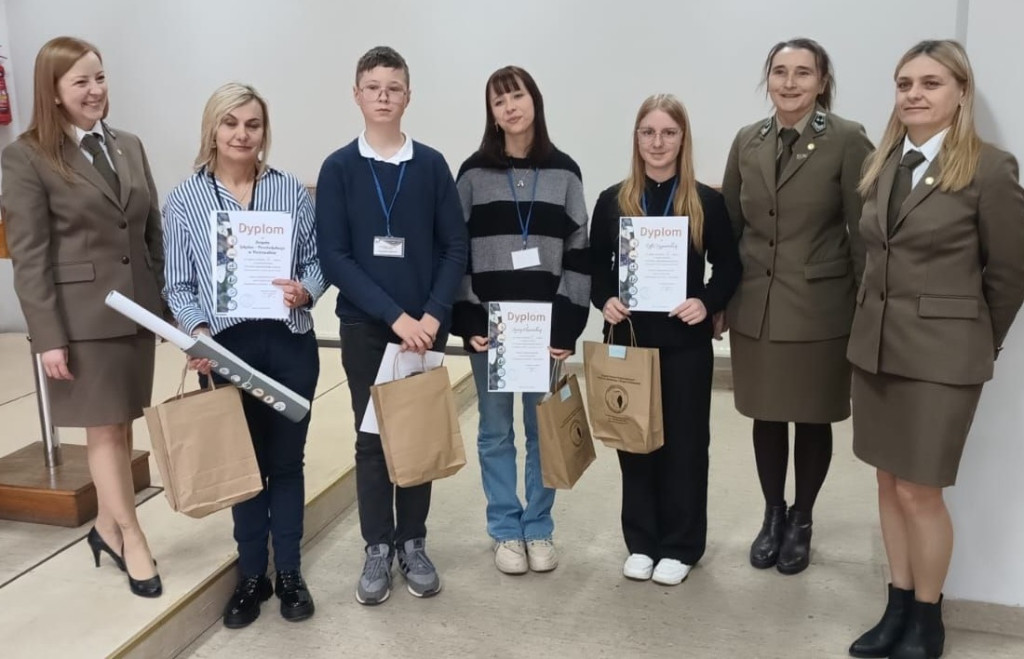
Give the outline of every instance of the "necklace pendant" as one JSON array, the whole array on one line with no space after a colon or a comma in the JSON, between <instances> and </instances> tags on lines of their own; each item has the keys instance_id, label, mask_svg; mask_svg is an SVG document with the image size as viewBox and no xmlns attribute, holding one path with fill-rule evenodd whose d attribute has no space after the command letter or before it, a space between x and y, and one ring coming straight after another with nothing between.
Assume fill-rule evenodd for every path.
<instances>
[{"instance_id":1,"label":"necklace pendant","mask_svg":"<svg viewBox=\"0 0 1024 659\"><path fill-rule=\"evenodd\" d=\"M519 179L515 185L519 188L524 188L525 186L525 182L523 179Z\"/></svg>"}]
</instances>

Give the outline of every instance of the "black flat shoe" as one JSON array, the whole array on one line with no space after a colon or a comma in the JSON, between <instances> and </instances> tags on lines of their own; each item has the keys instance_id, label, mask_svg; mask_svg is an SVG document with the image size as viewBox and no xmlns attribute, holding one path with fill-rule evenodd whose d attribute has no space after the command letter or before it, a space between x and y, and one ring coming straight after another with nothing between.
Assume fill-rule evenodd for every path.
<instances>
[{"instance_id":1,"label":"black flat shoe","mask_svg":"<svg viewBox=\"0 0 1024 659\"><path fill-rule=\"evenodd\" d=\"M875 626L860 636L850 647L848 651L851 656L861 658L874 658L881 659L889 657L893 648L903 635L914 599L914 591L897 588L890 583L888 587L888 602L883 616Z\"/></svg>"},{"instance_id":2,"label":"black flat shoe","mask_svg":"<svg viewBox=\"0 0 1024 659\"><path fill-rule=\"evenodd\" d=\"M94 525L87 536L87 543L91 549L94 557L95 567L100 567L100 552L108 554L118 568L122 571L127 571L122 557L113 551L111 547L103 540Z\"/></svg>"},{"instance_id":3,"label":"black flat shoe","mask_svg":"<svg viewBox=\"0 0 1024 659\"><path fill-rule=\"evenodd\" d=\"M283 618L292 622L298 622L309 618L314 614L315 606L310 593L299 571L278 572L276 582L276 592L281 602L280 611Z\"/></svg>"},{"instance_id":4,"label":"black flat shoe","mask_svg":"<svg viewBox=\"0 0 1024 659\"><path fill-rule=\"evenodd\" d=\"M273 587L269 579L264 575L252 575L241 578L231 598L225 607L223 615L223 623L225 627L232 629L239 629L247 626L256 620L260 614L261 603L267 601L273 593Z\"/></svg>"},{"instance_id":5,"label":"black flat shoe","mask_svg":"<svg viewBox=\"0 0 1024 659\"><path fill-rule=\"evenodd\" d=\"M749 558L752 566L759 569L766 569L776 565L778 558L786 523L786 506L784 501L781 506L766 506L762 528L751 545Z\"/></svg>"},{"instance_id":6,"label":"black flat shoe","mask_svg":"<svg viewBox=\"0 0 1024 659\"><path fill-rule=\"evenodd\" d=\"M794 508L790 508L776 567L779 572L786 575L795 575L806 569L809 565L811 548L812 522L810 513L805 513Z\"/></svg>"}]
</instances>

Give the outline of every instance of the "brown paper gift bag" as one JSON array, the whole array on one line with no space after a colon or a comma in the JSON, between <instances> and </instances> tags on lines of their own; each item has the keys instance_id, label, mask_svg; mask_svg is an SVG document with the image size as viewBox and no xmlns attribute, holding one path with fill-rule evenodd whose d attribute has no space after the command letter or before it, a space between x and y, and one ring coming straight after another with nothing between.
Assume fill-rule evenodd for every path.
<instances>
[{"instance_id":1,"label":"brown paper gift bag","mask_svg":"<svg viewBox=\"0 0 1024 659\"><path fill-rule=\"evenodd\" d=\"M177 396L144 411L151 438L152 449L165 489L165 495L173 509L196 519L253 497L264 488L243 409L240 390L230 384L183 394L181 387Z\"/></svg>"},{"instance_id":2,"label":"brown paper gift bag","mask_svg":"<svg viewBox=\"0 0 1024 659\"><path fill-rule=\"evenodd\" d=\"M561 362L557 361L553 370L551 393L536 406L543 485L550 488L571 489L596 457L582 397L576 376L571 374L560 378Z\"/></svg>"},{"instance_id":3,"label":"brown paper gift bag","mask_svg":"<svg viewBox=\"0 0 1024 659\"><path fill-rule=\"evenodd\" d=\"M659 353L658 349L637 347L631 324L632 346L613 345L609 343L584 342L584 364L588 406L592 435L606 445L626 452L644 454L660 449L664 442Z\"/></svg>"},{"instance_id":4,"label":"brown paper gift bag","mask_svg":"<svg viewBox=\"0 0 1024 659\"><path fill-rule=\"evenodd\" d=\"M409 487L451 476L465 465L466 459L447 368L441 366L430 370L370 387L380 432L381 441L390 479L396 486Z\"/></svg>"}]
</instances>

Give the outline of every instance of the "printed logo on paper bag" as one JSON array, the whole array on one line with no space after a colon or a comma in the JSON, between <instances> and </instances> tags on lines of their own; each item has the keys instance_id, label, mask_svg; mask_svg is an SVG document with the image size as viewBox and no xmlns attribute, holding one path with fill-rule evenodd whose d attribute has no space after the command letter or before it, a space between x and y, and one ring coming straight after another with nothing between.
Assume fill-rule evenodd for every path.
<instances>
[{"instance_id":1,"label":"printed logo on paper bag","mask_svg":"<svg viewBox=\"0 0 1024 659\"><path fill-rule=\"evenodd\" d=\"M629 398L625 389L617 385L613 385L606 390L605 397L605 404L613 413L620 414L625 411L629 403Z\"/></svg>"},{"instance_id":2,"label":"printed logo on paper bag","mask_svg":"<svg viewBox=\"0 0 1024 659\"><path fill-rule=\"evenodd\" d=\"M570 435L571 441L574 447L578 447L582 445L584 436L583 428L578 420L573 420L573 421L570 427Z\"/></svg>"}]
</instances>

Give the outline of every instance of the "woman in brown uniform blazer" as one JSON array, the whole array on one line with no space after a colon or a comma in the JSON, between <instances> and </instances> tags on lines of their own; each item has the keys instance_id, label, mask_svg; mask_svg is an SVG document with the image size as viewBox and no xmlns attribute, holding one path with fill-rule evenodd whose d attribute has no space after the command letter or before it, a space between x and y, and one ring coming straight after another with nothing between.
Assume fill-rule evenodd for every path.
<instances>
[{"instance_id":1,"label":"woman in brown uniform blazer","mask_svg":"<svg viewBox=\"0 0 1024 659\"><path fill-rule=\"evenodd\" d=\"M881 527L891 575L888 606L881 622L851 645L850 654L860 657L938 657L943 651L944 634L941 616L941 594L952 551L953 531L941 488L953 484L983 383L992 377L994 359L1024 298L1024 192L1018 183L1018 168L1014 157L980 141L973 124L974 81L967 55L955 41L923 41L909 50L897 65L895 106L880 147L870 159L861 185L866 201L860 227L866 248L866 267L858 295L848 354L853 366L854 452L877 469Z\"/></svg>"},{"instance_id":2,"label":"woman in brown uniform blazer","mask_svg":"<svg viewBox=\"0 0 1024 659\"><path fill-rule=\"evenodd\" d=\"M863 203L857 189L863 162L872 147L861 125L828 112L833 98L834 78L829 57L819 43L805 38L777 43L766 58L764 76L776 113L766 121L741 128L731 148L722 188L739 245L744 277L727 310L737 411L753 419L753 441L758 472L765 501L764 523L750 550L750 564L762 569L774 566L785 575L801 572L809 563L813 504L828 472L832 451L831 423L849 417L849 366L844 356L854 307L855 279L863 263L856 228ZM787 514L784 494L789 455L788 422L795 424L794 461L796 481L795 503Z\"/></svg>"},{"instance_id":3,"label":"woman in brown uniform blazer","mask_svg":"<svg viewBox=\"0 0 1024 659\"><path fill-rule=\"evenodd\" d=\"M161 593L161 583L134 509L134 491L130 469L130 424L149 403L152 388L155 336L103 305L108 291L117 290L154 313L160 313L163 261L162 238L157 195L141 143L135 136L108 128L102 120L107 114L107 85L99 52L92 45L74 38L59 37L42 46L35 63L35 101L30 129L2 152L3 190L9 246L13 259L15 288L28 326L34 352L40 354L48 379L55 425L86 428L89 467L97 491L98 516L88 538L97 567L103 550L128 574L130 588L135 594L153 598Z\"/></svg>"}]
</instances>

